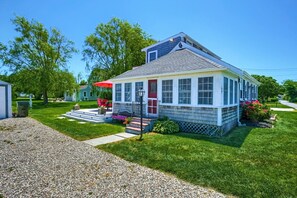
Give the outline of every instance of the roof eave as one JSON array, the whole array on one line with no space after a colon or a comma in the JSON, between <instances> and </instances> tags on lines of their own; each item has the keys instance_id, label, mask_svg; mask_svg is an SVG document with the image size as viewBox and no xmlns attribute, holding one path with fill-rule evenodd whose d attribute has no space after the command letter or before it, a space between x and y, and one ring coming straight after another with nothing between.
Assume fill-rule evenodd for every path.
<instances>
[{"instance_id":1,"label":"roof eave","mask_svg":"<svg viewBox=\"0 0 297 198\"><path fill-rule=\"evenodd\" d=\"M153 78L167 76L181 75L185 74L200 73L215 71L224 71L228 69L226 68L214 68L212 69L201 69L188 71L180 72L175 72L160 74L145 75L141 76L137 76L122 78L118 78L110 79L110 81L115 82L119 81L135 79L144 78L150 78L155 77Z\"/></svg>"}]
</instances>

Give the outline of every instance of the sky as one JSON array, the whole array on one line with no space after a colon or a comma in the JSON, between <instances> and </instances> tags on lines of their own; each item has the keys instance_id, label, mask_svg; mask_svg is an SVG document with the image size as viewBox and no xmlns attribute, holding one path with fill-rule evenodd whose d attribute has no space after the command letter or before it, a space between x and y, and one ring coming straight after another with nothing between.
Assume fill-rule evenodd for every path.
<instances>
[{"instance_id":1,"label":"sky","mask_svg":"<svg viewBox=\"0 0 297 198\"><path fill-rule=\"evenodd\" d=\"M81 54L86 36L94 33L96 26L101 23L106 23L114 17L126 20L132 24L138 23L142 29L156 40L162 40L180 32L184 32L210 50L220 56L223 60L252 74L271 76L281 83L287 79L297 80L297 0L210 0L206 1L198 0L153 0L147 1L125 0L31 0L0 0L0 42L6 44L18 36L11 21L16 16L22 16L31 21L33 19L41 23L47 28L55 27L68 39L75 42L75 47L80 51L68 62L69 70L76 75L81 72L86 80L89 73L85 68L85 63ZM0 72L4 72L5 68L1 67Z\"/></svg>"}]
</instances>

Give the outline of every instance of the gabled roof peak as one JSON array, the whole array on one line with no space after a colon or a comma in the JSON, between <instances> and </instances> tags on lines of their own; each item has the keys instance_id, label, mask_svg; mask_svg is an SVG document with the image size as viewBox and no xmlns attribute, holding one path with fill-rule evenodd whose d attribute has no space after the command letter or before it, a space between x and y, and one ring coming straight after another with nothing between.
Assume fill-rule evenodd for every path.
<instances>
[{"instance_id":1,"label":"gabled roof peak","mask_svg":"<svg viewBox=\"0 0 297 198\"><path fill-rule=\"evenodd\" d=\"M218 59L221 59L221 57L220 57L195 40L188 35L183 32L179 32L181 33L176 34L158 42L154 44L149 46L142 49L142 51L145 51L149 49L150 48L154 47L170 40L174 38L179 37L183 38L182 41L183 41L193 46L193 47L205 52L206 53Z\"/></svg>"}]
</instances>

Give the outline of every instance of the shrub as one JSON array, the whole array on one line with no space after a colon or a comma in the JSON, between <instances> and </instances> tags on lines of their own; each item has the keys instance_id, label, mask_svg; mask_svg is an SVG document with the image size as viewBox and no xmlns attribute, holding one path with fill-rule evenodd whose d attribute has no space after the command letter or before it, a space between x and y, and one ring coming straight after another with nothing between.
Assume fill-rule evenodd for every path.
<instances>
[{"instance_id":1,"label":"shrub","mask_svg":"<svg viewBox=\"0 0 297 198\"><path fill-rule=\"evenodd\" d=\"M168 134L175 133L179 132L179 125L175 122L171 120L166 120L162 121L157 121L154 126L153 131L159 133L164 134Z\"/></svg>"},{"instance_id":2,"label":"shrub","mask_svg":"<svg viewBox=\"0 0 297 198\"><path fill-rule=\"evenodd\" d=\"M278 98L276 97L272 98L269 100L272 102L278 102Z\"/></svg>"},{"instance_id":3,"label":"shrub","mask_svg":"<svg viewBox=\"0 0 297 198\"><path fill-rule=\"evenodd\" d=\"M257 100L256 100L252 102L246 101L246 102L242 104L243 110L243 118L249 120L253 121L254 122L262 121L265 119L266 119L270 118L270 114L271 114L270 110L267 106L262 104Z\"/></svg>"},{"instance_id":4,"label":"shrub","mask_svg":"<svg viewBox=\"0 0 297 198\"><path fill-rule=\"evenodd\" d=\"M164 117L160 117L159 116L158 121L166 121L170 119L166 116L162 116Z\"/></svg>"}]
</instances>

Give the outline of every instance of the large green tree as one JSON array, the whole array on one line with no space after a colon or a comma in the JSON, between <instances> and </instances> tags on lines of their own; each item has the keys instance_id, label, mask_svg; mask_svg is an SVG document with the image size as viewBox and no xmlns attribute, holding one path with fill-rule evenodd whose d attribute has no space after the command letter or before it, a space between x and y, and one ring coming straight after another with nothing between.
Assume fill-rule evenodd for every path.
<instances>
[{"instance_id":1,"label":"large green tree","mask_svg":"<svg viewBox=\"0 0 297 198\"><path fill-rule=\"evenodd\" d=\"M292 80L287 80L283 83L283 87L284 85L286 95L288 96L290 101L292 102L296 102L297 100L297 82Z\"/></svg>"},{"instance_id":2,"label":"large green tree","mask_svg":"<svg viewBox=\"0 0 297 198\"><path fill-rule=\"evenodd\" d=\"M44 103L48 103L48 94L51 92L56 92L57 84L61 82L58 77L62 75L68 77L70 76L60 72L67 72L67 61L71 58L73 53L76 52L73 42L67 39L55 28L47 29L40 23L34 20L29 21L23 17L16 17L12 21L16 28L15 29L20 35L8 44L6 47L0 46L1 51L0 56L3 60L3 64L10 67L12 71L17 77L15 83L23 84L24 86L29 88L25 91L35 92L43 95ZM76 84L70 84L66 87L61 87L61 89L72 89ZM71 78L68 82L72 82Z\"/></svg>"},{"instance_id":3,"label":"large green tree","mask_svg":"<svg viewBox=\"0 0 297 198\"><path fill-rule=\"evenodd\" d=\"M126 21L117 18L113 18L108 23L104 24L102 23L97 26L95 32L86 38L83 53L83 58L86 62L86 69L91 70L98 69L94 72L98 74L97 79L98 81L106 80L122 73L128 70L132 69L133 66L137 66L141 65L145 63L145 54L140 50L143 48L155 43L155 42L149 35L144 32L138 24L132 25ZM92 75L91 80L96 79Z\"/></svg>"},{"instance_id":4,"label":"large green tree","mask_svg":"<svg viewBox=\"0 0 297 198\"><path fill-rule=\"evenodd\" d=\"M266 99L270 98L274 97L278 95L280 90L280 86L277 81L273 78L269 76L259 75L252 75L255 79L259 81L261 84L259 87L258 92L259 98L263 100L268 100Z\"/></svg>"}]
</instances>

